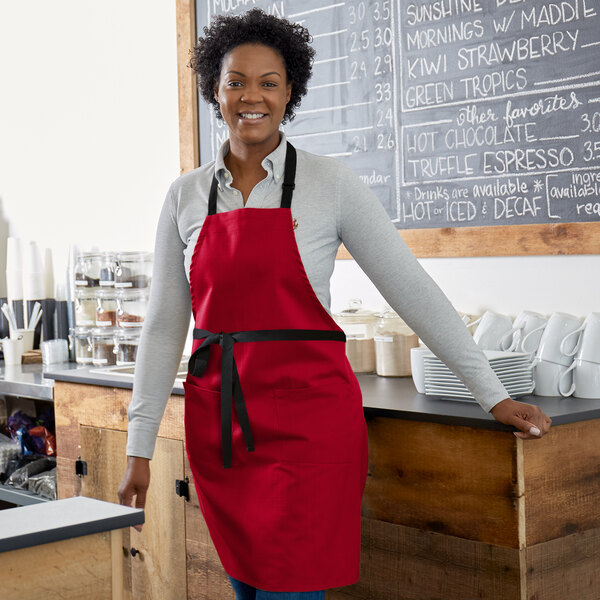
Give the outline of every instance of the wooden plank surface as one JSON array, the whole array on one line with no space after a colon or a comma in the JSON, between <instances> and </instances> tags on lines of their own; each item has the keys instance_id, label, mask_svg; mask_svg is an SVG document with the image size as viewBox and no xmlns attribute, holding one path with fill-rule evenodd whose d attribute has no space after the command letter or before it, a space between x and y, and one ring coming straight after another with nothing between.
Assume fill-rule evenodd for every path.
<instances>
[{"instance_id":1,"label":"wooden plank surface","mask_svg":"<svg viewBox=\"0 0 600 600\"><path fill-rule=\"evenodd\" d=\"M361 577L356 585L326 591L326 600L472 600L478 599L497 600L520 600L519 589L519 550L416 529L372 519L362 519L362 532Z\"/></svg>"},{"instance_id":2,"label":"wooden plank surface","mask_svg":"<svg viewBox=\"0 0 600 600\"><path fill-rule=\"evenodd\" d=\"M112 600L124 600L131 597L129 593L129 589L125 590L124 569L123 559L124 557L124 548L123 529L111 530L111 561L112 583Z\"/></svg>"},{"instance_id":3,"label":"wooden plank surface","mask_svg":"<svg viewBox=\"0 0 600 600\"><path fill-rule=\"evenodd\" d=\"M559 255L600 254L600 222L572 223L499 226L422 229L408 229L398 231L416 257L427 258L483 256ZM336 259L352 259L351 255L343 245L339 248Z\"/></svg>"},{"instance_id":4,"label":"wooden plank surface","mask_svg":"<svg viewBox=\"0 0 600 600\"><path fill-rule=\"evenodd\" d=\"M151 479L145 506L145 522L141 532L130 528L130 545L140 552L131 559L132 571L132 591L134 599L155 600L181 600L187 597L184 499L175 494L175 480L184 478L182 455L183 448L182 441L158 438L153 458L150 463Z\"/></svg>"},{"instance_id":5,"label":"wooden plank surface","mask_svg":"<svg viewBox=\"0 0 600 600\"><path fill-rule=\"evenodd\" d=\"M600 528L574 534L533 546L527 549L527 599L552 600L597 600L600 596Z\"/></svg>"},{"instance_id":6,"label":"wooden plank surface","mask_svg":"<svg viewBox=\"0 0 600 600\"><path fill-rule=\"evenodd\" d=\"M127 411L132 391L126 389L56 381L54 391L56 428L61 432L57 436L57 452L58 456L76 459L78 454L78 425L81 424L107 428L126 432L128 424ZM185 440L184 417L184 397L180 395L172 395L167 403L158 433L158 437Z\"/></svg>"},{"instance_id":7,"label":"wooden plank surface","mask_svg":"<svg viewBox=\"0 0 600 600\"><path fill-rule=\"evenodd\" d=\"M537 441L524 444L525 509L527 546L600 527L600 419L586 421L553 427L550 434Z\"/></svg>"},{"instance_id":8,"label":"wooden plank surface","mask_svg":"<svg viewBox=\"0 0 600 600\"><path fill-rule=\"evenodd\" d=\"M2 553L0 563L1 596L3 600L26 600L30 599L59 600L87 600L92 597L96 600L110 600L112 595L111 531L99 533Z\"/></svg>"},{"instance_id":9,"label":"wooden plank surface","mask_svg":"<svg viewBox=\"0 0 600 600\"><path fill-rule=\"evenodd\" d=\"M195 11L195 0L177 0L176 5L177 33L178 92L179 118L180 167L182 174L199 166L198 114L197 89L196 76L192 69L187 66L190 59L190 50L196 42Z\"/></svg>"},{"instance_id":10,"label":"wooden plank surface","mask_svg":"<svg viewBox=\"0 0 600 600\"><path fill-rule=\"evenodd\" d=\"M517 548L519 544L518 516L518 496L516 439L511 433L396 419L376 418L367 420L369 440L369 474L362 503L362 513L364 517L449 535Z\"/></svg>"},{"instance_id":11,"label":"wooden plank surface","mask_svg":"<svg viewBox=\"0 0 600 600\"><path fill-rule=\"evenodd\" d=\"M82 460L86 461L88 467L87 476L81 477L71 475L79 480L80 495L117 503L119 502L117 492L122 474L125 470L127 461L125 454L126 434L122 432L89 426L79 426L80 455ZM121 538L122 545L120 557L121 561L123 597L127 600L132 599L131 586L131 564L132 558L129 552L131 527L123 531ZM75 470L74 460L70 462L73 475Z\"/></svg>"}]
</instances>

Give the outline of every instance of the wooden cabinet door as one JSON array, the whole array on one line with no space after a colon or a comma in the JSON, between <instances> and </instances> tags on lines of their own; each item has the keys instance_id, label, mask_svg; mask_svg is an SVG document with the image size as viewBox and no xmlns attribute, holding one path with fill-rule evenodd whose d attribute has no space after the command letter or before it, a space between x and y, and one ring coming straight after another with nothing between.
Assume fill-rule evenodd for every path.
<instances>
[{"instance_id":1,"label":"wooden cabinet door","mask_svg":"<svg viewBox=\"0 0 600 600\"><path fill-rule=\"evenodd\" d=\"M130 566L126 568L126 587L131 589L131 600L181 600L187 598L186 574L185 499L175 494L175 479L184 479L184 447L181 441L158 437L153 459L150 463L151 479L145 506L145 521L141 533L129 527L129 544L126 535L124 539L124 558ZM126 467L126 432L87 426L80 426L81 459L87 462L87 474L82 480L82 495L112 502L118 502L117 490ZM130 553L132 548L136 551L134 557Z\"/></svg>"}]
</instances>

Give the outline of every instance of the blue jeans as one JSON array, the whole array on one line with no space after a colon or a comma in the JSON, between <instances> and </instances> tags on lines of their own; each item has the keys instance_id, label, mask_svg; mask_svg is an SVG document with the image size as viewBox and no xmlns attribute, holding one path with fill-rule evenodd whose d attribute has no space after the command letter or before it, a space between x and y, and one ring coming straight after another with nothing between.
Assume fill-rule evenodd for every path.
<instances>
[{"instance_id":1,"label":"blue jeans","mask_svg":"<svg viewBox=\"0 0 600 600\"><path fill-rule=\"evenodd\" d=\"M236 595L236 600L324 600L325 596L325 590L304 592L274 592L261 590L235 579L228 575L228 576Z\"/></svg>"}]
</instances>

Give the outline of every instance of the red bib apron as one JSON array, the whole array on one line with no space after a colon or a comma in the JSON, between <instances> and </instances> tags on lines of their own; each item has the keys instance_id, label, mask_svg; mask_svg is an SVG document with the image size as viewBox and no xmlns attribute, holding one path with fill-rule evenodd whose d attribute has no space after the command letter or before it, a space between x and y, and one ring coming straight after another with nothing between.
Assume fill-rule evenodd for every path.
<instances>
[{"instance_id":1,"label":"red bib apron","mask_svg":"<svg viewBox=\"0 0 600 600\"><path fill-rule=\"evenodd\" d=\"M195 248L190 269L191 300L195 323L193 352L185 385L185 416L186 448L203 516L226 573L261 590L302 592L349 585L358 582L361 543L360 510L367 472L367 434L360 387L345 354L345 334L320 303L309 282L298 251L290 209L295 173L296 150L288 143L281 208L244 208L216 214L216 178L212 183L208 211Z\"/></svg>"}]
</instances>

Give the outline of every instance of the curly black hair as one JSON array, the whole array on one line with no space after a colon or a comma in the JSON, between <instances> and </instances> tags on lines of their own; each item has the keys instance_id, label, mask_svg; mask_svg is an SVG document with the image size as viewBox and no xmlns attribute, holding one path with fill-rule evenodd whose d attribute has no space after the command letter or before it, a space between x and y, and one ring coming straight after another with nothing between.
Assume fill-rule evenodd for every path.
<instances>
[{"instance_id":1,"label":"curly black hair","mask_svg":"<svg viewBox=\"0 0 600 600\"><path fill-rule=\"evenodd\" d=\"M216 15L211 22L210 27L204 27L204 37L200 37L197 43L191 51L192 57L188 65L198 75L198 86L202 96L214 109L218 119L223 120L218 103L214 96L214 85L219 81L223 58L232 49L243 44L260 44L271 47L282 56L286 70L287 80L292 82L291 98L286 107L282 123L293 120L295 114L294 109L298 107L302 98L307 92L307 85L312 73L312 64L315 51L309 43L312 39L307 29L301 25L292 23L286 19L267 14L259 8L254 8L239 16Z\"/></svg>"}]
</instances>

